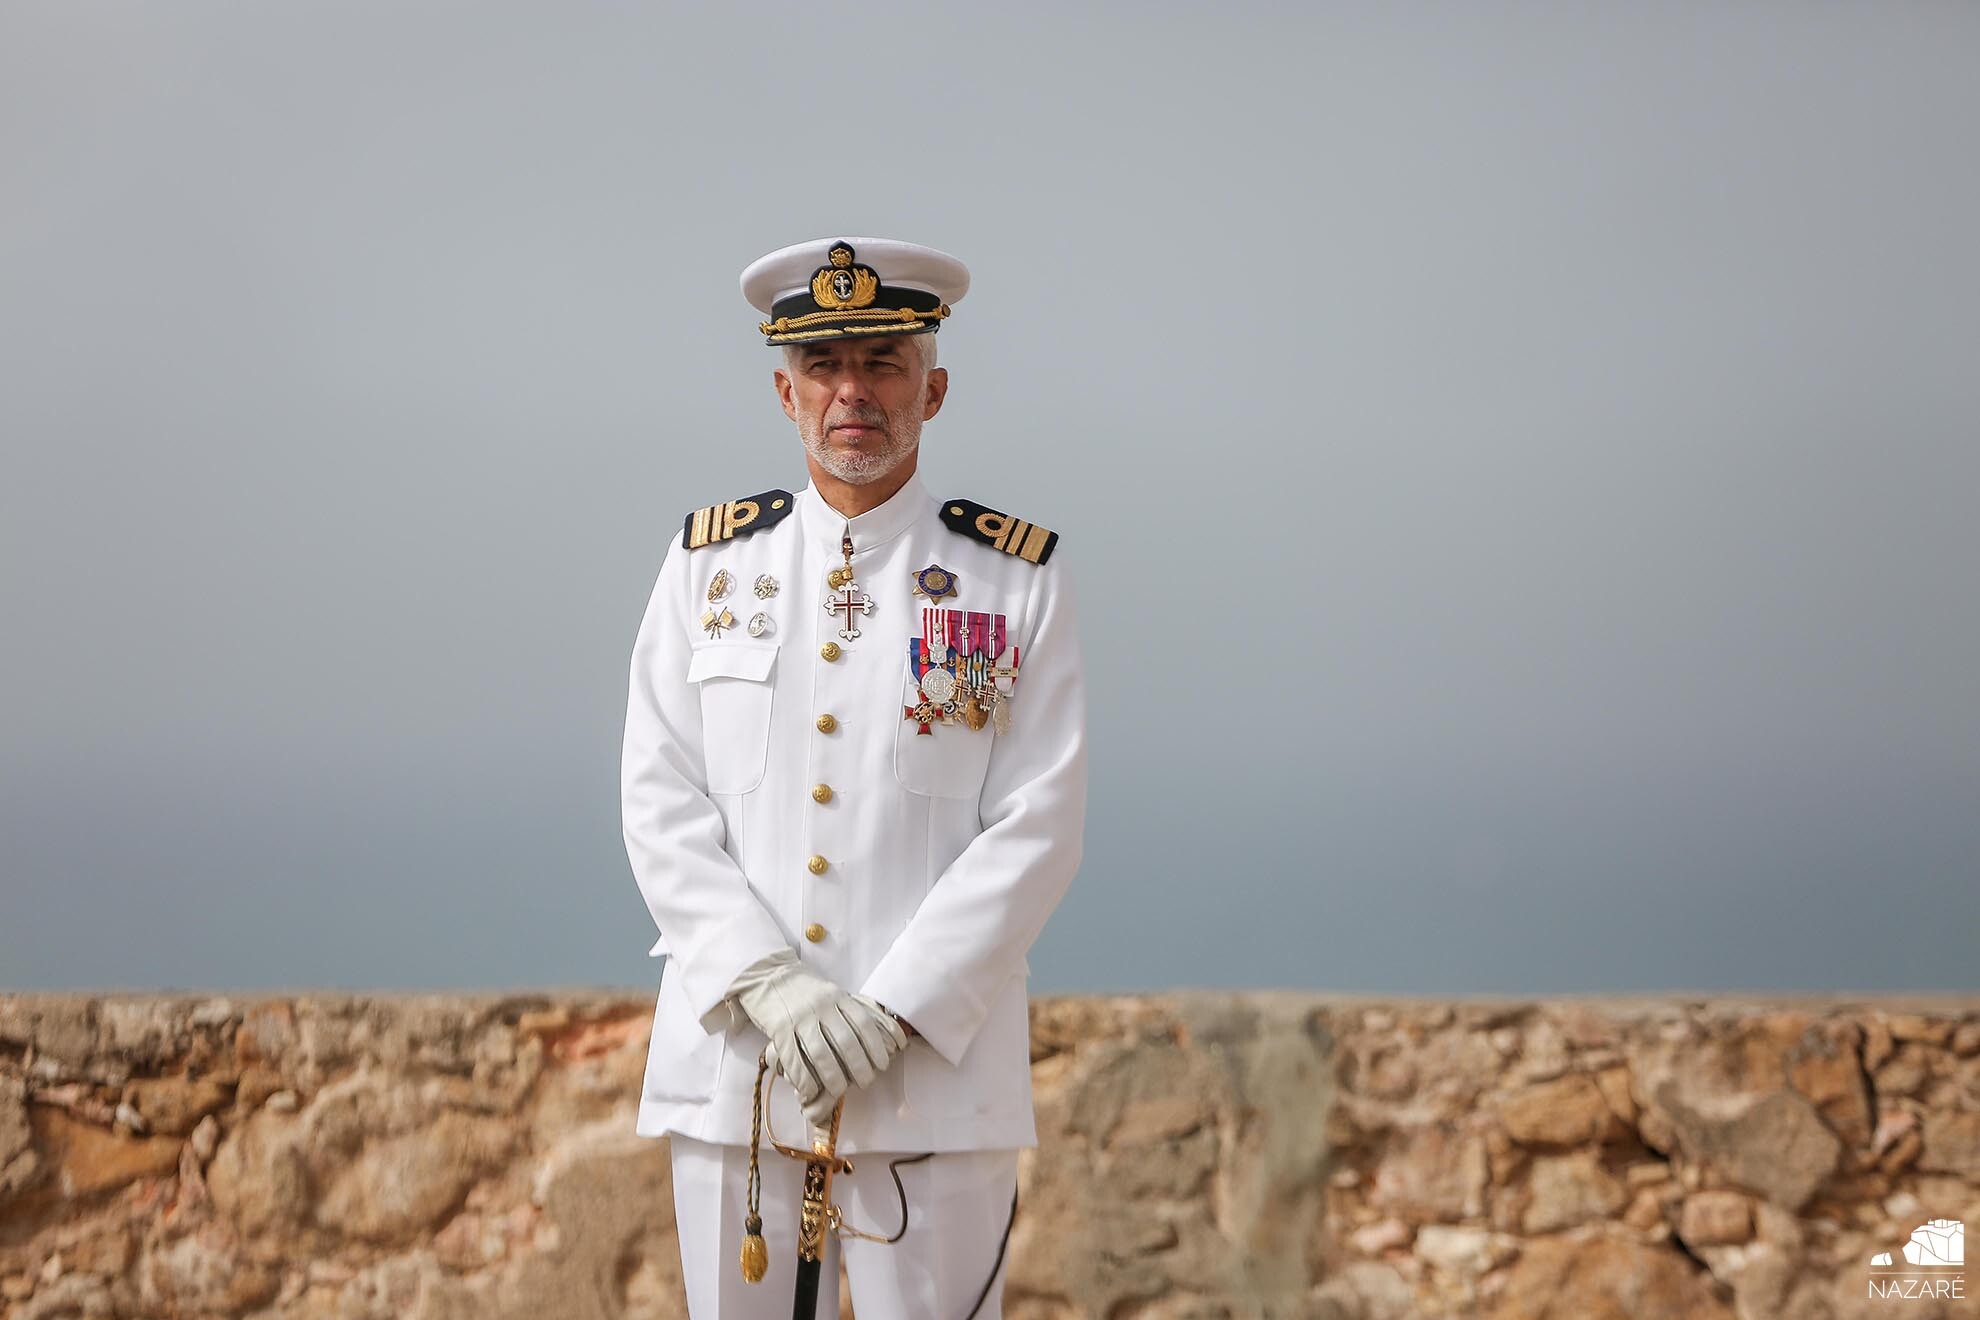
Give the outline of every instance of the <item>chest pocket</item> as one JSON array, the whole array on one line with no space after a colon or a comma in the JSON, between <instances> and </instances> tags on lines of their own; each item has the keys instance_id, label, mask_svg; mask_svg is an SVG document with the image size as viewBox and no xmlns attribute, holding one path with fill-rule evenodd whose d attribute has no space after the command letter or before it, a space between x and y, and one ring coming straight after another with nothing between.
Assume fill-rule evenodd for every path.
<instances>
[{"instance_id":1,"label":"chest pocket","mask_svg":"<svg viewBox=\"0 0 1980 1320\"><path fill-rule=\"evenodd\" d=\"M898 781L911 792L932 797L974 799L980 794L995 733L990 725L973 730L961 723L932 723L928 734L919 734L917 722L903 717L897 721L893 763ZM902 672L903 691L898 711L919 702L919 686L904 658Z\"/></svg>"},{"instance_id":2,"label":"chest pocket","mask_svg":"<svg viewBox=\"0 0 1980 1320\"><path fill-rule=\"evenodd\" d=\"M706 774L709 793L749 793L761 783L766 767L773 693L773 676L778 647L777 643L714 641L693 647L686 679L698 685L702 710Z\"/></svg>"}]
</instances>

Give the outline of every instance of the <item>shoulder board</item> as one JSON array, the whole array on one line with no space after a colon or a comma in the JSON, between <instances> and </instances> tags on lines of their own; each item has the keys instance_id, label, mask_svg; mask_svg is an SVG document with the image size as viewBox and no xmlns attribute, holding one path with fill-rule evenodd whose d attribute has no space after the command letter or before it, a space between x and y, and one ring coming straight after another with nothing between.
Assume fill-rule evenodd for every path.
<instances>
[{"instance_id":1,"label":"shoulder board","mask_svg":"<svg viewBox=\"0 0 1980 1320\"><path fill-rule=\"evenodd\" d=\"M955 498L943 502L941 519L952 531L1033 563L1042 564L1048 560L1059 539L1058 533L1008 514L999 512L967 499Z\"/></svg>"},{"instance_id":2,"label":"shoulder board","mask_svg":"<svg viewBox=\"0 0 1980 1320\"><path fill-rule=\"evenodd\" d=\"M697 509L685 517L682 540L683 547L690 550L763 530L774 525L788 515L795 506L795 497L787 490L773 489L753 496Z\"/></svg>"}]
</instances>

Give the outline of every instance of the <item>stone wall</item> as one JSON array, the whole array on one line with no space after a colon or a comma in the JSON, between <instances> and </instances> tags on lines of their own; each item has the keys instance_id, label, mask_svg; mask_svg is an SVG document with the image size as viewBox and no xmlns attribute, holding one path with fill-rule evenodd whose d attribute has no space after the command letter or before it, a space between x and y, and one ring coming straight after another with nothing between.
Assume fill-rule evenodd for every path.
<instances>
[{"instance_id":1,"label":"stone wall","mask_svg":"<svg viewBox=\"0 0 1980 1320\"><path fill-rule=\"evenodd\" d=\"M1025 1320L1416 1317L1924 1317L1980 1314L1964 1271L1945 1269L1905 1289L1961 1293L1936 1300L1871 1299L1871 1254L1888 1250L1901 1270L1911 1232L1934 1218L1980 1225L1980 1001L1654 999L1447 1003L1274 994L1186 994L1154 998L1046 998L1034 1004L1034 1064L1042 1147L1025 1155L1005 1313ZM14 1320L96 1317L255 1317L265 1320L592 1320L683 1315L665 1146L631 1134L652 1002L623 992L498 996L0 997L0 1314Z\"/></svg>"}]
</instances>

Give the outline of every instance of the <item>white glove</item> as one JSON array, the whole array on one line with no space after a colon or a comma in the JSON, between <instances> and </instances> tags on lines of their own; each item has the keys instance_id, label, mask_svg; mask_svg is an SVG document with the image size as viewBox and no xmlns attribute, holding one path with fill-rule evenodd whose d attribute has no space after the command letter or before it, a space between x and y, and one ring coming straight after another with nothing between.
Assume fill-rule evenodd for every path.
<instances>
[{"instance_id":1,"label":"white glove","mask_svg":"<svg viewBox=\"0 0 1980 1320\"><path fill-rule=\"evenodd\" d=\"M854 1083L864 1089L906 1045L906 1035L894 1017L873 998L851 992L806 968L795 951L786 947L745 968L730 989L746 1016L768 1036L778 1069L791 1081L809 1121L821 1130L828 1128L833 1107Z\"/></svg>"}]
</instances>

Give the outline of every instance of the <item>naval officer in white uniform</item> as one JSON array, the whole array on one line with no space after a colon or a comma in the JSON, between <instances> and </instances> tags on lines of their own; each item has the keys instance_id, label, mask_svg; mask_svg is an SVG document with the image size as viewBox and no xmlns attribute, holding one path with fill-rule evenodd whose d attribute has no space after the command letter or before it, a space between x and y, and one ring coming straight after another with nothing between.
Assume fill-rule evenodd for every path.
<instances>
[{"instance_id":1,"label":"naval officer in white uniform","mask_svg":"<svg viewBox=\"0 0 1980 1320\"><path fill-rule=\"evenodd\" d=\"M767 254L742 272L742 289L781 359L773 383L802 440L809 483L696 508L666 554L633 647L622 765L623 826L629 858L665 955L637 1124L641 1135L670 1134L684 1278L693 1317L789 1316L802 1166L768 1142L806 1146L843 1096L837 1152L858 1157L831 1187L849 1225L883 1238L907 1226L893 1242L831 1236L818 1313L836 1316L838 1252L862 1318L999 1316L1018 1148L1037 1145L1029 1072L1026 956L1081 860L1087 776L1083 669L1073 593L1056 532L966 498L932 498L917 469L922 425L943 406L949 373L935 364L934 335L969 285L963 263L930 247L860 236L804 242ZM769 1276L748 1284L739 1269L759 1058L768 1046L760 1193Z\"/></svg>"}]
</instances>

